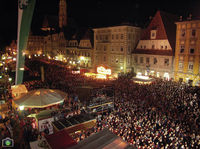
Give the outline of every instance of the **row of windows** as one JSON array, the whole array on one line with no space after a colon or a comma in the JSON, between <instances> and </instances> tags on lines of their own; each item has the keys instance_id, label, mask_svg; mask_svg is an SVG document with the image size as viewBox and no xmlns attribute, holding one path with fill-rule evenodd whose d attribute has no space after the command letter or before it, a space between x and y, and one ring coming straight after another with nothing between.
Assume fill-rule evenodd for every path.
<instances>
[{"instance_id":1,"label":"row of windows","mask_svg":"<svg viewBox=\"0 0 200 149\"><path fill-rule=\"evenodd\" d=\"M161 45L160 48L161 49L166 49L166 51L168 47L166 46ZM142 49L146 49L146 45L141 45L140 48ZM156 45L152 45L151 49L152 48L153 49L157 49L155 48L160 49L154 46Z\"/></svg>"},{"instance_id":2,"label":"row of windows","mask_svg":"<svg viewBox=\"0 0 200 149\"><path fill-rule=\"evenodd\" d=\"M82 52L72 51L67 51L67 54L71 54L79 56L83 56L90 57L90 53L86 52Z\"/></svg>"},{"instance_id":3,"label":"row of windows","mask_svg":"<svg viewBox=\"0 0 200 149\"><path fill-rule=\"evenodd\" d=\"M138 62L138 58L136 55L134 58L134 63L137 63L135 64L140 63L142 64L145 63L144 61L145 57L139 57L139 61ZM164 60L164 66L169 66L169 60L170 59L166 58ZM150 57L146 57L146 65L147 63L148 65L151 64ZM155 66L158 62L157 58L154 57L153 59L153 63Z\"/></svg>"},{"instance_id":4,"label":"row of windows","mask_svg":"<svg viewBox=\"0 0 200 149\"><path fill-rule=\"evenodd\" d=\"M194 29L192 29L190 33L191 38L192 37L196 37L196 30ZM182 29L181 32L181 36L182 38L185 37L186 33L186 29Z\"/></svg>"},{"instance_id":5,"label":"row of windows","mask_svg":"<svg viewBox=\"0 0 200 149\"><path fill-rule=\"evenodd\" d=\"M195 52L195 50L196 49L193 48L189 49L189 53L192 54L196 53ZM184 46L181 46L180 49L180 53L185 53L185 51Z\"/></svg>"},{"instance_id":6,"label":"row of windows","mask_svg":"<svg viewBox=\"0 0 200 149\"><path fill-rule=\"evenodd\" d=\"M188 65L188 71L193 71L194 65L194 63L193 62L189 62ZM184 64L184 62L183 61L179 61L179 65L178 66L179 70L183 70Z\"/></svg>"},{"instance_id":7,"label":"row of windows","mask_svg":"<svg viewBox=\"0 0 200 149\"><path fill-rule=\"evenodd\" d=\"M120 40L118 39L123 40L124 38L124 34L112 34L111 37L112 40ZM109 36L107 35L96 35L96 40L107 40L105 41L109 40ZM128 34L128 40L133 39L134 39L134 34Z\"/></svg>"},{"instance_id":8,"label":"row of windows","mask_svg":"<svg viewBox=\"0 0 200 149\"><path fill-rule=\"evenodd\" d=\"M119 51L120 48L121 53L122 51L123 53L124 49L123 47L113 47L112 46L111 51ZM101 51L102 50L106 52L107 51L107 47L105 46L101 47L98 47L95 49ZM131 50L129 49L128 49L129 51Z\"/></svg>"}]
</instances>

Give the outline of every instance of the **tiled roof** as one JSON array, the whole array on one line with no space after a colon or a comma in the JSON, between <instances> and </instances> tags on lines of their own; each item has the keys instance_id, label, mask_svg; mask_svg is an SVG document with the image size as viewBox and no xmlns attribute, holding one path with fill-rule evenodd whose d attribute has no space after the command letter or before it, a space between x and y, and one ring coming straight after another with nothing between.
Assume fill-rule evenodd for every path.
<instances>
[{"instance_id":1,"label":"tiled roof","mask_svg":"<svg viewBox=\"0 0 200 149\"><path fill-rule=\"evenodd\" d=\"M168 52L164 50L159 50L151 49L145 50L147 49L137 49L132 52L134 53L138 53L145 54L145 52L147 52L146 54L164 55L174 55L175 51L176 35L176 25L175 23L178 19L179 18L175 15L171 14L161 11L157 11L157 12L151 21L149 25L143 32L141 38L141 40L153 40L151 39L150 38L150 34L151 30L156 29L157 31L156 35L156 39L154 40L168 40L173 51Z\"/></svg>"}]
</instances>

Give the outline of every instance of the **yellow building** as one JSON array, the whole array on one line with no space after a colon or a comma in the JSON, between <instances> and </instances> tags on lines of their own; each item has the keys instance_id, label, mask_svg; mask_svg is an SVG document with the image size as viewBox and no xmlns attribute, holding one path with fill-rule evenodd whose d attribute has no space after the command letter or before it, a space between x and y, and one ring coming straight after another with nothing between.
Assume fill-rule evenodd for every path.
<instances>
[{"instance_id":1,"label":"yellow building","mask_svg":"<svg viewBox=\"0 0 200 149\"><path fill-rule=\"evenodd\" d=\"M174 76L176 81L183 81L190 84L191 85L199 85L200 75L200 27L200 20L191 20L191 18L188 19L190 20L184 21L176 22L177 29L176 34L176 46L175 57Z\"/></svg>"},{"instance_id":2,"label":"yellow building","mask_svg":"<svg viewBox=\"0 0 200 149\"><path fill-rule=\"evenodd\" d=\"M141 32L141 28L129 25L119 25L121 26L106 27L93 29L94 33L94 65L93 63L94 71L98 66L103 65L111 69L113 74L114 73L118 73L123 72L125 73L131 71L131 53L132 51L135 47L137 43L140 38Z\"/></svg>"}]
</instances>

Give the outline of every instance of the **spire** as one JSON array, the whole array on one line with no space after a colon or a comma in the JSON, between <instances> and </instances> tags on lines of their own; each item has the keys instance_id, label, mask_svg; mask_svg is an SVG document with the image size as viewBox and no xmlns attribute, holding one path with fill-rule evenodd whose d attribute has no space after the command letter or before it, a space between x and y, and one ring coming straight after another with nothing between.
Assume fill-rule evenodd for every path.
<instances>
[{"instance_id":1,"label":"spire","mask_svg":"<svg viewBox=\"0 0 200 149\"><path fill-rule=\"evenodd\" d=\"M67 24L67 7L66 0L60 0L59 5L59 27L62 28L66 26Z\"/></svg>"}]
</instances>

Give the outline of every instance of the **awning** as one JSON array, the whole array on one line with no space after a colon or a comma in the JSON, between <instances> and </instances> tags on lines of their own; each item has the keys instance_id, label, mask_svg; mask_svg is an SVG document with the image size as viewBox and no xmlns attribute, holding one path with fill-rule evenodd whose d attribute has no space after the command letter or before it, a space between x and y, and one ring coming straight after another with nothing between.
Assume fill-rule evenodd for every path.
<instances>
[{"instance_id":1,"label":"awning","mask_svg":"<svg viewBox=\"0 0 200 149\"><path fill-rule=\"evenodd\" d=\"M81 141L76 145L69 148L70 149L112 149L134 149L133 146L130 145L119 137L107 129L105 129L101 131L88 137Z\"/></svg>"},{"instance_id":2,"label":"awning","mask_svg":"<svg viewBox=\"0 0 200 149\"><path fill-rule=\"evenodd\" d=\"M66 149L77 144L76 141L71 138L65 130L64 130L57 132L51 135L49 135L45 136L46 139L48 143L51 147L53 149Z\"/></svg>"},{"instance_id":3,"label":"awning","mask_svg":"<svg viewBox=\"0 0 200 149\"><path fill-rule=\"evenodd\" d=\"M54 105L61 103L62 103L67 95L66 93L59 90L47 89L37 89L39 90L34 90L30 91L27 93L14 100L14 103L19 106L23 106L29 108L43 108Z\"/></svg>"}]
</instances>

